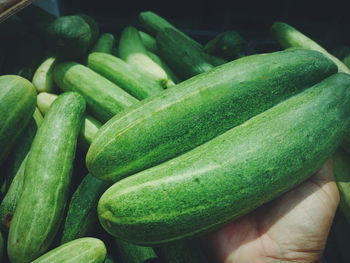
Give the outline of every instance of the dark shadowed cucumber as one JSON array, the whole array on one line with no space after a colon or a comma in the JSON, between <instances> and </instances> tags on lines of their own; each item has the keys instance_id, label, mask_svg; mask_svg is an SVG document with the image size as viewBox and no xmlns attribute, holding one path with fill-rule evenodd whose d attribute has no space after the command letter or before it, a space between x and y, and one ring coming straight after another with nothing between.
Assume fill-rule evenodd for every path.
<instances>
[{"instance_id":1,"label":"dark shadowed cucumber","mask_svg":"<svg viewBox=\"0 0 350 263\"><path fill-rule=\"evenodd\" d=\"M153 248L135 245L130 243L115 239L115 241L118 247L122 261L124 263L147 263L151 261L152 259L156 259L158 257L157 256Z\"/></svg>"}]
</instances>

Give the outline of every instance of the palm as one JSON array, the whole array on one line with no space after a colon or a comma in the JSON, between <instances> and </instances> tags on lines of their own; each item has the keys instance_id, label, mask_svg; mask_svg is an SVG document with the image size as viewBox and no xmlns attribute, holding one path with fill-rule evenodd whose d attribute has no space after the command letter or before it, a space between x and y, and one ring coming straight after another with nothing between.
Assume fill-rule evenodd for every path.
<instances>
[{"instance_id":1,"label":"palm","mask_svg":"<svg viewBox=\"0 0 350 263\"><path fill-rule=\"evenodd\" d=\"M267 205L258 209L252 213L243 217L228 225L214 234L211 240L216 254L220 263L239 263L292 262L305 263L317 261L322 253L329 230L332 221L339 201L338 189L332 179L332 166L330 162L314 176L293 190L289 192Z\"/></svg>"}]
</instances>

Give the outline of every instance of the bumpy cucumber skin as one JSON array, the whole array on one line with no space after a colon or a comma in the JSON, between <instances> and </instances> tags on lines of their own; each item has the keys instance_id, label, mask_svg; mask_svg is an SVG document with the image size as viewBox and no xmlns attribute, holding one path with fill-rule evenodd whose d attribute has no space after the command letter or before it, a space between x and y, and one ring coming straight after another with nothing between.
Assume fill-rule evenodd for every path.
<instances>
[{"instance_id":1,"label":"bumpy cucumber skin","mask_svg":"<svg viewBox=\"0 0 350 263\"><path fill-rule=\"evenodd\" d=\"M303 34L293 27L285 23L279 22L275 22L272 26L271 30L273 35L279 42L283 48L287 48L294 47L303 48L318 51L322 53L336 64L338 68L339 72L343 72L349 74L350 74L350 69L342 62L339 59L332 55L321 46L317 43L308 37Z\"/></svg>"},{"instance_id":2,"label":"bumpy cucumber skin","mask_svg":"<svg viewBox=\"0 0 350 263\"><path fill-rule=\"evenodd\" d=\"M107 253L106 248L104 244L101 240L94 238L87 237L85 238L81 238L67 243L57 248L50 251L39 258L33 261L33 263L103 263L105 259Z\"/></svg>"},{"instance_id":3,"label":"bumpy cucumber skin","mask_svg":"<svg viewBox=\"0 0 350 263\"><path fill-rule=\"evenodd\" d=\"M105 230L116 237L136 244L155 245L197 235L204 232L215 229L245 214L275 198L302 182L318 169L336 150L350 124L350 75L338 73L299 94L256 116L241 125L178 157L125 179L115 184L104 193L99 202L98 211L100 221Z\"/></svg>"},{"instance_id":4,"label":"bumpy cucumber skin","mask_svg":"<svg viewBox=\"0 0 350 263\"><path fill-rule=\"evenodd\" d=\"M54 70L54 79L57 85L64 91L75 91L81 94L85 99L92 115L102 122L106 122L115 115L126 108L138 102L138 100L130 95L119 87L87 67L74 62L65 62L56 66Z\"/></svg>"},{"instance_id":5,"label":"bumpy cucumber skin","mask_svg":"<svg viewBox=\"0 0 350 263\"><path fill-rule=\"evenodd\" d=\"M74 193L70 202L67 215L65 221L63 229L63 233L60 244L63 244L81 237L89 236L92 233L98 222L97 211L97 207L98 201L104 191L106 191L110 185L109 183L100 180L89 174L82 180L82 182Z\"/></svg>"},{"instance_id":6,"label":"bumpy cucumber skin","mask_svg":"<svg viewBox=\"0 0 350 263\"><path fill-rule=\"evenodd\" d=\"M10 260L14 263L29 262L36 258L46 251L55 236L62 218L67 199L78 134L85 109L85 101L78 93L72 92L68 92L61 95L53 104L46 116L34 139L26 164L23 191L18 203L9 232L8 245L8 252Z\"/></svg>"},{"instance_id":7,"label":"bumpy cucumber skin","mask_svg":"<svg viewBox=\"0 0 350 263\"><path fill-rule=\"evenodd\" d=\"M140 72L133 66L114 56L108 54L98 53L91 53L88 58L88 67L100 74L117 85L136 98L142 100L149 97L159 93L163 89L158 83L141 72Z\"/></svg>"},{"instance_id":8,"label":"bumpy cucumber skin","mask_svg":"<svg viewBox=\"0 0 350 263\"><path fill-rule=\"evenodd\" d=\"M0 166L14 145L16 140L25 129L31 118L34 112L36 103L36 92L34 86L27 80L21 77L13 75L6 75L0 77L0 119Z\"/></svg>"},{"instance_id":9,"label":"bumpy cucumber skin","mask_svg":"<svg viewBox=\"0 0 350 263\"><path fill-rule=\"evenodd\" d=\"M124 241L115 239L115 241L118 247L122 261L124 263L139 263L148 262L153 259L154 259L158 258L153 248L151 247L138 246Z\"/></svg>"},{"instance_id":10,"label":"bumpy cucumber skin","mask_svg":"<svg viewBox=\"0 0 350 263\"><path fill-rule=\"evenodd\" d=\"M129 175L160 163L187 151L207 141L263 111L292 95L317 83L337 71L335 64L318 52L299 49L252 56L239 59L216 68L209 72L190 79L164 91L160 94L143 101L114 118L100 129L89 149L86 160L89 171L98 178L115 182Z\"/></svg>"},{"instance_id":11,"label":"bumpy cucumber skin","mask_svg":"<svg viewBox=\"0 0 350 263\"><path fill-rule=\"evenodd\" d=\"M335 181L336 181L340 194L340 206L344 215L349 223L350 223L350 154L341 149L339 149L334 156L333 161L334 159L333 165Z\"/></svg>"},{"instance_id":12,"label":"bumpy cucumber skin","mask_svg":"<svg viewBox=\"0 0 350 263\"><path fill-rule=\"evenodd\" d=\"M108 33L106 33L101 35L92 49L92 52L99 52L104 53L111 54L114 46L115 46L115 38L112 34Z\"/></svg>"}]
</instances>

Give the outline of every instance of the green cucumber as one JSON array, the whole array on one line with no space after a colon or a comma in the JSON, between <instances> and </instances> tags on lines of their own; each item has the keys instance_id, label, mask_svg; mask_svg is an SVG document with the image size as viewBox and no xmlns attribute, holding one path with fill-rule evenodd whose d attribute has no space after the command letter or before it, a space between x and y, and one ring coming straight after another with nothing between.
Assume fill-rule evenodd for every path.
<instances>
[{"instance_id":1,"label":"green cucumber","mask_svg":"<svg viewBox=\"0 0 350 263\"><path fill-rule=\"evenodd\" d=\"M183 79L187 79L194 76L204 72L208 71L214 67L213 65L208 62L208 57L203 50L201 50L194 46L189 41L176 31L168 28L159 33L157 36L157 44L159 52L161 56L165 61L174 71L179 77Z\"/></svg>"},{"instance_id":2,"label":"green cucumber","mask_svg":"<svg viewBox=\"0 0 350 263\"><path fill-rule=\"evenodd\" d=\"M346 56L345 57L342 61L349 69L350 67L350 54L349 54Z\"/></svg>"},{"instance_id":3,"label":"green cucumber","mask_svg":"<svg viewBox=\"0 0 350 263\"><path fill-rule=\"evenodd\" d=\"M337 71L334 63L318 52L300 49L250 56L239 59L218 67L206 73L196 76L138 104L118 115L100 129L88 151L87 158L87 167L92 174L101 179L115 182L127 176L165 161L183 153L207 141L269 108L281 101L317 83Z\"/></svg>"},{"instance_id":4,"label":"green cucumber","mask_svg":"<svg viewBox=\"0 0 350 263\"><path fill-rule=\"evenodd\" d=\"M43 92L53 92L54 88L53 71L53 69L56 63L57 59L54 57L50 57L45 59L35 72L33 78L32 82L36 89L38 93Z\"/></svg>"},{"instance_id":5,"label":"green cucumber","mask_svg":"<svg viewBox=\"0 0 350 263\"><path fill-rule=\"evenodd\" d=\"M143 44L138 30L132 26L128 26L122 31L119 43L119 55L121 59L134 66L140 71L146 74L157 82L163 87L166 86L168 79L166 72L156 63L148 56L147 51Z\"/></svg>"},{"instance_id":6,"label":"green cucumber","mask_svg":"<svg viewBox=\"0 0 350 263\"><path fill-rule=\"evenodd\" d=\"M54 79L59 88L65 91L75 91L81 94L86 100L90 113L101 122L106 122L115 115L131 105L135 104L138 100L130 95L119 87L87 67L74 62L66 62L57 65L54 70Z\"/></svg>"},{"instance_id":7,"label":"green cucumber","mask_svg":"<svg viewBox=\"0 0 350 263\"><path fill-rule=\"evenodd\" d=\"M119 240L115 239L115 241L118 247L120 254L120 259L121 257L123 263L145 263L157 258L157 256L153 248L149 247L139 246Z\"/></svg>"},{"instance_id":8,"label":"green cucumber","mask_svg":"<svg viewBox=\"0 0 350 263\"><path fill-rule=\"evenodd\" d=\"M91 53L88 58L88 67L100 74L117 85L136 98L141 100L156 94L157 94L164 89L156 82L143 73L138 71L135 67L114 56L108 54L98 53Z\"/></svg>"},{"instance_id":9,"label":"green cucumber","mask_svg":"<svg viewBox=\"0 0 350 263\"><path fill-rule=\"evenodd\" d=\"M106 248L104 244L101 240L94 238L87 237L85 238L77 239L75 240L60 246L48 252L32 262L33 263L103 263L106 257Z\"/></svg>"},{"instance_id":10,"label":"green cucumber","mask_svg":"<svg viewBox=\"0 0 350 263\"><path fill-rule=\"evenodd\" d=\"M350 126L350 75L339 72L312 87L284 101L195 149L159 165L117 182L103 194L98 205L98 213L101 224L107 232L120 239L137 244L148 245L156 245L198 235L208 231L214 230L272 200L301 183L319 169L338 147L346 131Z\"/></svg>"},{"instance_id":11,"label":"green cucumber","mask_svg":"<svg viewBox=\"0 0 350 263\"><path fill-rule=\"evenodd\" d=\"M102 125L103 124L94 118L86 114L84 114L82 123L78 139L78 143L79 147L86 151L89 147L97 132ZM58 97L57 95L43 92L44 93L40 93L37 97L37 103L38 107L43 114L45 115L54 101Z\"/></svg>"},{"instance_id":12,"label":"green cucumber","mask_svg":"<svg viewBox=\"0 0 350 263\"><path fill-rule=\"evenodd\" d=\"M92 52L100 52L110 54L112 53L112 50L115 45L115 38L112 34L108 33L105 33L101 35L92 49L91 53Z\"/></svg>"},{"instance_id":13,"label":"green cucumber","mask_svg":"<svg viewBox=\"0 0 350 263\"><path fill-rule=\"evenodd\" d=\"M14 215L9 232L8 245L8 255L12 263L23 262L28 262L34 260L48 249L56 234L61 221L69 192L69 188L78 134L85 108L85 101L78 93L72 92L68 92L61 95L53 104L46 116L36 135L31 147L26 164L25 170L23 190Z\"/></svg>"},{"instance_id":14,"label":"green cucumber","mask_svg":"<svg viewBox=\"0 0 350 263\"><path fill-rule=\"evenodd\" d=\"M164 69L168 76L168 81L166 85L168 87L174 86L175 84L180 82L180 80L178 78L170 68L169 66L165 64L165 63L159 56L154 53L150 51L147 51L148 56L156 63Z\"/></svg>"},{"instance_id":15,"label":"green cucumber","mask_svg":"<svg viewBox=\"0 0 350 263\"><path fill-rule=\"evenodd\" d=\"M22 77L11 75L4 76L0 76L0 118L0 165L8 155L16 140L26 128L34 112L36 103L36 93L35 89L31 83Z\"/></svg>"},{"instance_id":16,"label":"green cucumber","mask_svg":"<svg viewBox=\"0 0 350 263\"><path fill-rule=\"evenodd\" d=\"M139 31L139 34L141 38L143 44L145 48L149 51L154 52L152 53L157 53L158 50L157 49L156 39L152 36L145 32L141 31Z\"/></svg>"},{"instance_id":17,"label":"green cucumber","mask_svg":"<svg viewBox=\"0 0 350 263\"><path fill-rule=\"evenodd\" d=\"M350 74L350 69L345 65L339 59L332 55L317 43L308 37L303 34L293 27L285 23L279 22L275 22L272 26L271 30L273 35L283 48L297 47L302 48L318 51L322 53L327 57L333 61L338 67L339 72L342 72Z\"/></svg>"},{"instance_id":18,"label":"green cucumber","mask_svg":"<svg viewBox=\"0 0 350 263\"><path fill-rule=\"evenodd\" d=\"M100 180L88 174L83 180L73 195L69 205L67 215L64 224L62 237L60 243L63 244L76 239L79 238L91 235L95 229L98 222L97 211L97 207L98 201L104 191L106 191L110 185L109 183Z\"/></svg>"},{"instance_id":19,"label":"green cucumber","mask_svg":"<svg viewBox=\"0 0 350 263\"><path fill-rule=\"evenodd\" d=\"M170 23L162 17L153 12L149 11L144 11L146 12L140 12L139 16L139 20L142 26L144 26L147 30L149 32L153 35L156 36L162 31L168 28L169 28L175 31L183 37L185 38L195 46L200 49L204 48L203 47L202 45L185 34Z\"/></svg>"},{"instance_id":20,"label":"green cucumber","mask_svg":"<svg viewBox=\"0 0 350 263\"><path fill-rule=\"evenodd\" d=\"M350 224L350 154L341 149L339 149L334 156L333 160L334 160L333 166L334 172L335 181L336 181L340 194L340 206L342 211L344 215Z\"/></svg>"},{"instance_id":21,"label":"green cucumber","mask_svg":"<svg viewBox=\"0 0 350 263\"><path fill-rule=\"evenodd\" d=\"M231 31L227 31L223 32L218 35L213 39L206 44L205 49L209 54L224 58L231 61L232 60L239 58L243 56L243 49L244 41L243 37L236 31L232 30Z\"/></svg>"}]
</instances>

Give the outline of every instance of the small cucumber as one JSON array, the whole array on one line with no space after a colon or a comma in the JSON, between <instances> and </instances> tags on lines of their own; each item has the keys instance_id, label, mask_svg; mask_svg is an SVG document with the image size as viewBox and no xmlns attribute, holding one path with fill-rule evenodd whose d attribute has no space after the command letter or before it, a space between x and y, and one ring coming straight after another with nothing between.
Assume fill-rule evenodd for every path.
<instances>
[{"instance_id":1,"label":"small cucumber","mask_svg":"<svg viewBox=\"0 0 350 263\"><path fill-rule=\"evenodd\" d=\"M103 53L112 54L113 47L115 46L115 38L112 34L108 33L105 33L101 35L92 49L91 53L95 52L99 52Z\"/></svg>"},{"instance_id":2,"label":"small cucumber","mask_svg":"<svg viewBox=\"0 0 350 263\"><path fill-rule=\"evenodd\" d=\"M54 79L59 88L65 91L75 91L81 94L85 99L91 114L101 122L105 122L126 108L138 102L138 100L130 95L119 87L92 70L80 64L73 62L66 62L57 65L54 70ZM103 54L102 52L97 54Z\"/></svg>"},{"instance_id":3,"label":"small cucumber","mask_svg":"<svg viewBox=\"0 0 350 263\"><path fill-rule=\"evenodd\" d=\"M135 67L114 56L108 54L98 53L91 53L88 58L88 67L100 74L117 85L136 98L141 100L156 94L157 94L164 89L156 82L143 73L138 71Z\"/></svg>"},{"instance_id":4,"label":"small cucumber","mask_svg":"<svg viewBox=\"0 0 350 263\"><path fill-rule=\"evenodd\" d=\"M141 31L139 31L140 36L143 44L145 48L149 51L154 52L152 53L156 53L158 52L157 48L156 39L152 36L145 32Z\"/></svg>"},{"instance_id":5,"label":"small cucumber","mask_svg":"<svg viewBox=\"0 0 350 263\"><path fill-rule=\"evenodd\" d=\"M79 238L91 235L95 229L98 222L97 211L97 207L98 201L102 194L107 190L110 185L109 183L100 180L88 174L83 180L73 195L69 205L67 215L64 224L62 237L60 243L63 244L76 239Z\"/></svg>"},{"instance_id":6,"label":"small cucumber","mask_svg":"<svg viewBox=\"0 0 350 263\"><path fill-rule=\"evenodd\" d=\"M320 53L314 51L298 49L246 57L233 61L190 79L162 92L158 96L154 96L127 110L115 117L100 129L90 147L86 158L89 171L95 176L103 180L115 182L134 173L156 165L192 149L273 106L287 98L315 84L334 73L337 69L335 64Z\"/></svg>"},{"instance_id":7,"label":"small cucumber","mask_svg":"<svg viewBox=\"0 0 350 263\"><path fill-rule=\"evenodd\" d=\"M95 238L85 237L87 238L82 238L69 242L54 249L43 255L37 259L31 263L103 263L106 257L106 253L107 253L105 245L101 240Z\"/></svg>"},{"instance_id":8,"label":"small cucumber","mask_svg":"<svg viewBox=\"0 0 350 263\"><path fill-rule=\"evenodd\" d=\"M68 92L61 95L53 104L46 116L35 137L26 162L23 190L14 215L9 232L8 243L8 255L12 263L23 262L30 262L42 254L48 249L56 234L61 221L68 196L68 192L71 179L71 174L75 155L76 143L85 107L85 101L78 93L72 92Z\"/></svg>"},{"instance_id":9,"label":"small cucumber","mask_svg":"<svg viewBox=\"0 0 350 263\"><path fill-rule=\"evenodd\" d=\"M285 23L279 22L275 22L272 26L271 30L273 35L283 48L297 47L302 48L318 51L322 53L327 57L333 61L338 67L339 72L342 72L350 74L350 69L345 65L339 59L332 55L317 43L308 37L303 34L293 27Z\"/></svg>"},{"instance_id":10,"label":"small cucumber","mask_svg":"<svg viewBox=\"0 0 350 263\"><path fill-rule=\"evenodd\" d=\"M27 80L21 77L13 75L6 75L4 76L0 76L0 118L0 166L14 145L17 139L26 128L34 112L36 103L36 92L34 86Z\"/></svg>"},{"instance_id":11,"label":"small cucumber","mask_svg":"<svg viewBox=\"0 0 350 263\"><path fill-rule=\"evenodd\" d=\"M140 245L156 245L195 236L214 230L272 200L301 183L317 171L339 146L345 133L350 127L350 74L337 73L312 87L284 101L238 126L188 152L161 164L117 182L102 195L98 205L98 213L100 221L105 230L117 238Z\"/></svg>"},{"instance_id":12,"label":"small cucumber","mask_svg":"<svg viewBox=\"0 0 350 263\"><path fill-rule=\"evenodd\" d=\"M35 72L33 78L32 82L36 89L38 93L43 92L53 92L54 90L53 69L56 63L57 59L54 57L50 57L45 59Z\"/></svg>"},{"instance_id":13,"label":"small cucumber","mask_svg":"<svg viewBox=\"0 0 350 263\"><path fill-rule=\"evenodd\" d=\"M130 243L115 239L115 241L118 247L122 261L124 263L145 263L157 258L157 256L153 248L151 247L138 246Z\"/></svg>"},{"instance_id":14,"label":"small cucumber","mask_svg":"<svg viewBox=\"0 0 350 263\"><path fill-rule=\"evenodd\" d=\"M122 31L119 43L119 55L121 59L134 66L140 71L146 74L157 82L163 87L165 86L168 80L168 77L165 71L156 63L148 56L147 51L142 42L141 38L137 29L131 26L128 26Z\"/></svg>"}]
</instances>

